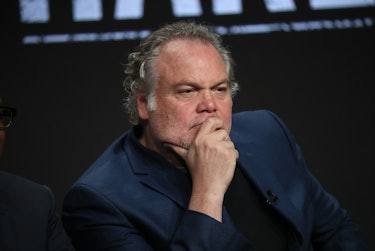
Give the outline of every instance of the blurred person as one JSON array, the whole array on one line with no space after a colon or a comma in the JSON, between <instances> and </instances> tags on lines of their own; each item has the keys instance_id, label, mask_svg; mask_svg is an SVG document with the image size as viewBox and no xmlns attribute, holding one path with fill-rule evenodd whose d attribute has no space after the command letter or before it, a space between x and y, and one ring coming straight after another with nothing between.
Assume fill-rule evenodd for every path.
<instances>
[{"instance_id":1,"label":"blurred person","mask_svg":"<svg viewBox=\"0 0 375 251\"><path fill-rule=\"evenodd\" d=\"M289 130L275 114L265 110L249 111L232 114L232 100L238 88L234 78L231 54L222 44L221 38L205 25L192 22L178 22L159 28L142 41L136 51L129 55L124 86L128 94L124 102L133 126L115 141L75 183L69 190L64 200L63 211L63 223L75 246L80 250L215 250L294 251L298 250L343 251L366 250L359 228L335 198L324 190L307 168L300 149Z\"/></svg>"},{"instance_id":2,"label":"blurred person","mask_svg":"<svg viewBox=\"0 0 375 251\"><path fill-rule=\"evenodd\" d=\"M55 211L55 201L54 196L50 188L44 185L41 185L22 177L0 170L0 251L69 251L74 249L69 238L66 234L61 222L60 218ZM11 107L3 106L2 101L0 96L0 156L2 154L5 142L6 131L12 124L16 115L16 109Z\"/></svg>"}]
</instances>

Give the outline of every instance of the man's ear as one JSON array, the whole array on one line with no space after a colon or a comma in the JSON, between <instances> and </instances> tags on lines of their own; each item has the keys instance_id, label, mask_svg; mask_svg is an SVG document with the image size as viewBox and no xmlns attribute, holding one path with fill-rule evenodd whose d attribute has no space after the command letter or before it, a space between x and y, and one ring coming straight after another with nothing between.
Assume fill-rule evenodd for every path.
<instances>
[{"instance_id":1,"label":"man's ear","mask_svg":"<svg viewBox=\"0 0 375 251\"><path fill-rule=\"evenodd\" d=\"M137 93L136 95L137 107L138 115L141 120L146 120L149 118L148 103L146 96L144 93Z\"/></svg>"}]
</instances>

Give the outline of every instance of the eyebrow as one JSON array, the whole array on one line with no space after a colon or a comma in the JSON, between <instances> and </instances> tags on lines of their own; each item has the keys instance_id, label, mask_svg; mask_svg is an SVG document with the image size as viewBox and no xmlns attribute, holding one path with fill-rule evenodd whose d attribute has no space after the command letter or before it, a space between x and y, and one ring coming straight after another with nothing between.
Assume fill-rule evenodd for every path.
<instances>
[{"instance_id":1,"label":"eyebrow","mask_svg":"<svg viewBox=\"0 0 375 251\"><path fill-rule=\"evenodd\" d=\"M176 87L178 87L186 85L191 86L199 86L199 84L194 82L188 81L180 81L175 84ZM225 78L224 79L219 81L215 84L214 83L213 87L218 86L223 84L227 84L229 87L229 79Z\"/></svg>"}]
</instances>

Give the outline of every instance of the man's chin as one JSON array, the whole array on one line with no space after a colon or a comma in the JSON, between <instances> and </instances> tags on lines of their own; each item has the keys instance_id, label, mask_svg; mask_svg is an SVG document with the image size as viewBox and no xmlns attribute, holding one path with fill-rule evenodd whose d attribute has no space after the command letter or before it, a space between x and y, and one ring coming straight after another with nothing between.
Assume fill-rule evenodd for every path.
<instances>
[{"instance_id":1,"label":"man's chin","mask_svg":"<svg viewBox=\"0 0 375 251\"><path fill-rule=\"evenodd\" d=\"M195 137L198 132L198 128L194 130L189 130L189 131L184 133L177 138L174 139L169 141L168 140L164 141L162 141L164 148L168 148L177 147L182 148L186 150L188 150L190 146L192 141Z\"/></svg>"}]
</instances>

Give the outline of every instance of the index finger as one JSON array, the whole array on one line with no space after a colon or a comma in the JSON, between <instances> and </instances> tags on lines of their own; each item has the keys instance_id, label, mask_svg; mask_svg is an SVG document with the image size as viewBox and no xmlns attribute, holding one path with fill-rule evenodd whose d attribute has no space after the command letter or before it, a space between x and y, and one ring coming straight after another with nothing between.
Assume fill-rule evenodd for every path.
<instances>
[{"instance_id":1,"label":"index finger","mask_svg":"<svg viewBox=\"0 0 375 251\"><path fill-rule=\"evenodd\" d=\"M208 117L202 124L198 132L198 134L209 134L217 130L224 129L223 124L224 126L224 122L220 119L216 117Z\"/></svg>"}]
</instances>

